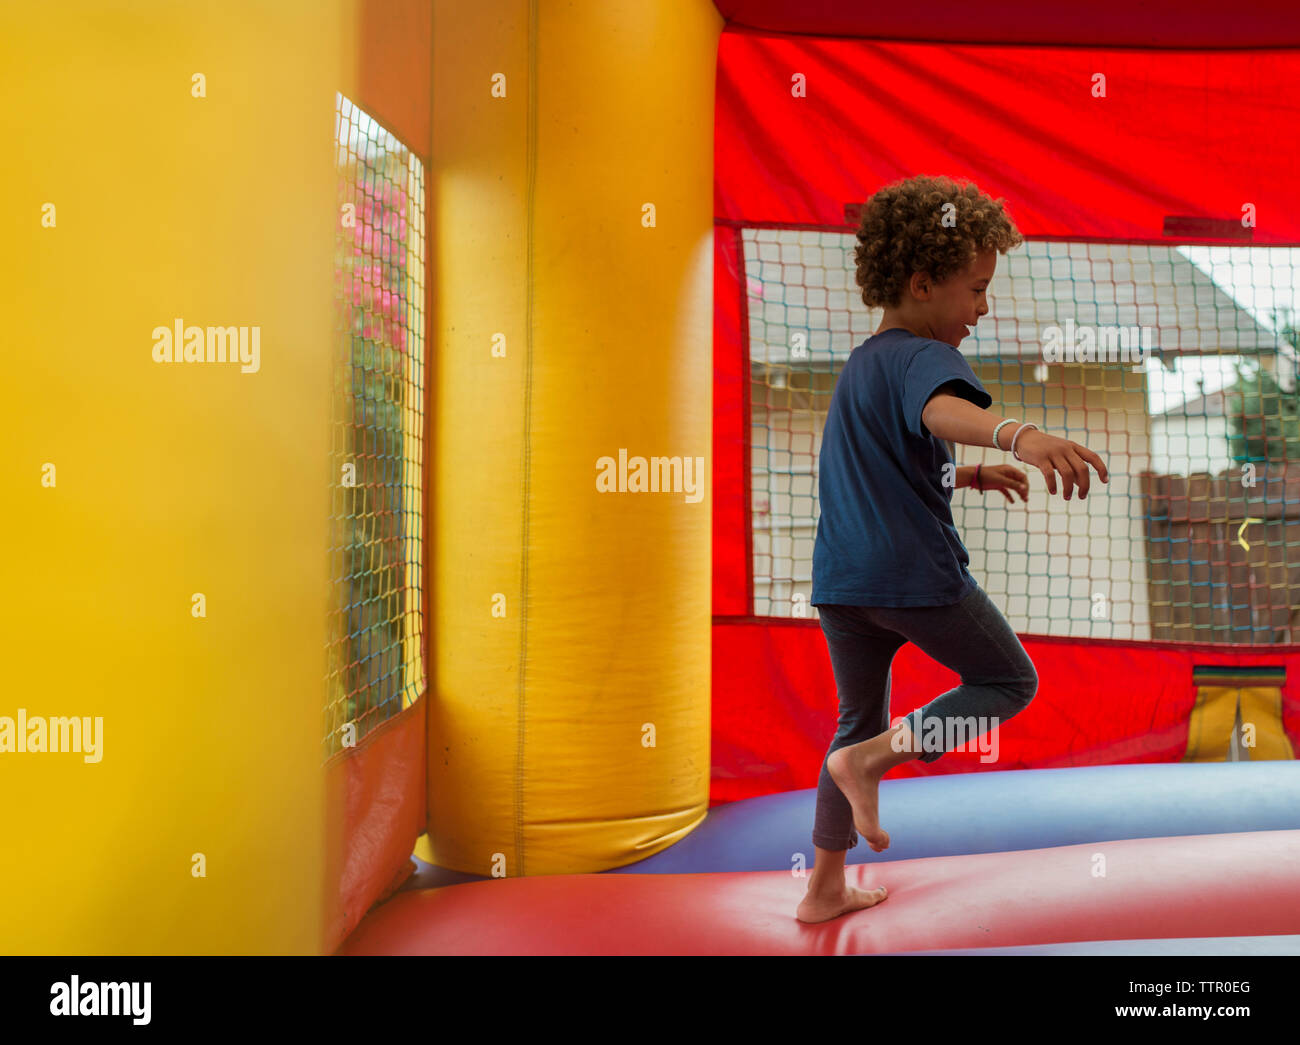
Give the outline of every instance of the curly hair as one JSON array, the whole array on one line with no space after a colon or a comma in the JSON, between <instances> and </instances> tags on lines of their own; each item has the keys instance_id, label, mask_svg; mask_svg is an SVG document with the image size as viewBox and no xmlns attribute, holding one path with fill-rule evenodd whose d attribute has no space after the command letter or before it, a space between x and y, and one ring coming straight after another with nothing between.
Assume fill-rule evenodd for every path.
<instances>
[{"instance_id":1,"label":"curly hair","mask_svg":"<svg viewBox=\"0 0 1300 1045\"><path fill-rule=\"evenodd\" d=\"M1024 241L1003 207L1004 199L992 199L972 183L943 177L918 176L891 184L877 191L864 207L855 249L856 279L867 307L894 307L900 304L903 292L913 272L925 272L938 284L972 264L979 251L994 250L1004 254Z\"/></svg>"}]
</instances>

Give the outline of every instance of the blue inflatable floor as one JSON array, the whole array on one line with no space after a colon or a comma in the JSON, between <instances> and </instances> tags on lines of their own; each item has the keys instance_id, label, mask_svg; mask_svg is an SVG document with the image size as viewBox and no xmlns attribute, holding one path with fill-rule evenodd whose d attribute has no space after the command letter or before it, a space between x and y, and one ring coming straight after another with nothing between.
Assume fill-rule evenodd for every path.
<instances>
[{"instance_id":1,"label":"blue inflatable floor","mask_svg":"<svg viewBox=\"0 0 1300 1045\"><path fill-rule=\"evenodd\" d=\"M891 848L875 854L861 837L846 859L857 863L1031 849L1136 838L1300 829L1300 761L1168 763L969 773L881 781L879 806L881 826L891 834ZM607 873L682 873L790 869L793 853L805 853L810 865L816 790L806 789L732 803L715 808L695 830L667 850Z\"/></svg>"},{"instance_id":2,"label":"blue inflatable floor","mask_svg":"<svg viewBox=\"0 0 1300 1045\"><path fill-rule=\"evenodd\" d=\"M984 772L886 780L880 786L880 823L891 835L891 848L877 855L861 838L848 854L849 864L1032 849L1123 839L1300 829L1300 761L1163 763ZM670 874L790 869L794 854L803 853L811 866L815 789L806 789L716 806L693 832L663 852L605 873ZM418 889L481 880L483 876L443 869L416 859L418 868L404 887Z\"/></svg>"}]
</instances>

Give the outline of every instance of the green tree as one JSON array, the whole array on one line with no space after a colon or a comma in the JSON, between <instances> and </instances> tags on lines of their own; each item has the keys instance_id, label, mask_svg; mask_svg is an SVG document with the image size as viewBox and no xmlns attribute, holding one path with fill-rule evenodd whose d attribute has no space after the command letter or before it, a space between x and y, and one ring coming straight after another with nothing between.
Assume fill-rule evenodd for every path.
<instances>
[{"instance_id":1,"label":"green tree","mask_svg":"<svg viewBox=\"0 0 1300 1045\"><path fill-rule=\"evenodd\" d=\"M1237 375L1235 383L1224 392L1229 425L1229 452L1235 462L1300 460L1300 382L1289 392L1283 389L1271 373L1255 360L1246 365L1234 364ZM1300 333L1294 324L1294 316L1288 313L1286 320L1278 324L1279 335L1295 349L1300 350Z\"/></svg>"}]
</instances>

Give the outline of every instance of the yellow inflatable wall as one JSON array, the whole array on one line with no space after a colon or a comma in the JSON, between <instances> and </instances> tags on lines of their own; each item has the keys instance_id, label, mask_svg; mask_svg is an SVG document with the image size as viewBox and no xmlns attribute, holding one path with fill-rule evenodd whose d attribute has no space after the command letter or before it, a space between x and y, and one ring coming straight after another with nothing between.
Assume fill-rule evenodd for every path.
<instances>
[{"instance_id":1,"label":"yellow inflatable wall","mask_svg":"<svg viewBox=\"0 0 1300 1045\"><path fill-rule=\"evenodd\" d=\"M354 11L341 0L227 0L221 4L61 2L5 4L0 17L0 135L5 143L0 212L6 388L3 428L4 681L0 717L101 719L99 761L74 752L0 752L0 948L9 953L318 953L322 886L304 855L322 853L321 705L325 672L330 364L333 357L334 95L352 84ZM249 358L257 330L257 364L155 362L156 329L183 325L247 327Z\"/></svg>"},{"instance_id":2,"label":"yellow inflatable wall","mask_svg":"<svg viewBox=\"0 0 1300 1045\"><path fill-rule=\"evenodd\" d=\"M709 787L713 97L716 48L723 22L710 0L677 3L601 0L564 4L439 2L434 10L433 259L432 577L427 851L438 864L477 874L506 876L597 871L650 856L689 832L707 812Z\"/></svg>"}]
</instances>

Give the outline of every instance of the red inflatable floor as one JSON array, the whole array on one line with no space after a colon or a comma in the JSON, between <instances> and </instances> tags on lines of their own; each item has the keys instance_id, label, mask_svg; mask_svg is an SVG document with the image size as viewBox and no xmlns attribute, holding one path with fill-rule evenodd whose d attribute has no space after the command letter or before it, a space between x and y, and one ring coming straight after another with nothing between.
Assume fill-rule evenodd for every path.
<instances>
[{"instance_id":1,"label":"red inflatable floor","mask_svg":"<svg viewBox=\"0 0 1300 1045\"><path fill-rule=\"evenodd\" d=\"M339 954L576 955L862 954L976 947L1016 946L1070 941L1300 934L1300 831L1261 832L1134 839L1040 849L929 858L848 866L849 882L863 887L888 886L890 897L878 906L817 925L803 925L793 915L807 883L785 871L682 874L540 876L487 881L402 893L373 910L339 950Z\"/></svg>"}]
</instances>

